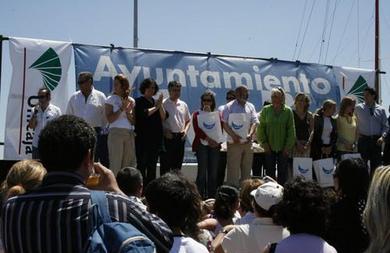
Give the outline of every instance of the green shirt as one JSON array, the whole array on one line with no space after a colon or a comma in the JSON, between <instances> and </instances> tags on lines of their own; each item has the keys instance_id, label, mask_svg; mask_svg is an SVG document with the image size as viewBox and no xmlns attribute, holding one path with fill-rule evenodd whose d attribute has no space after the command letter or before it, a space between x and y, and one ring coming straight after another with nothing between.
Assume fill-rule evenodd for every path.
<instances>
[{"instance_id":1,"label":"green shirt","mask_svg":"<svg viewBox=\"0 0 390 253\"><path fill-rule=\"evenodd\" d=\"M285 105L282 108L278 113L274 111L273 105L266 105L262 110L259 117L260 123L257 128L257 139L259 143L264 144L268 144L272 151L278 152L286 148L290 150L294 146L296 137L295 133L295 129L294 118L291 108Z\"/></svg>"}]
</instances>

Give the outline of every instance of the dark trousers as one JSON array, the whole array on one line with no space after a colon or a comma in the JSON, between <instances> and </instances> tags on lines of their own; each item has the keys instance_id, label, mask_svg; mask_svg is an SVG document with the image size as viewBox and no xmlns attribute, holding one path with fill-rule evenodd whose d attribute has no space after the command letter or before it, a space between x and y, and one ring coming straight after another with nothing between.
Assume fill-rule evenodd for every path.
<instances>
[{"instance_id":1,"label":"dark trousers","mask_svg":"<svg viewBox=\"0 0 390 253\"><path fill-rule=\"evenodd\" d=\"M278 180L276 181L281 185L285 185L283 184L287 181L288 173L288 157L282 154L284 153L280 152L277 152L271 151L271 152L267 154L266 152L265 157L265 165L266 175L271 177L273 178ZM276 177L276 164L278 169L278 174L277 179Z\"/></svg>"},{"instance_id":2,"label":"dark trousers","mask_svg":"<svg viewBox=\"0 0 390 253\"><path fill-rule=\"evenodd\" d=\"M227 152L225 151L220 151L219 158L219 160L217 172L217 188L222 185L223 185L226 173L227 156Z\"/></svg>"},{"instance_id":3,"label":"dark trousers","mask_svg":"<svg viewBox=\"0 0 390 253\"><path fill-rule=\"evenodd\" d=\"M158 156L160 150L159 145L140 137L135 136L135 141L136 153L137 165L137 169L141 172L144 179L144 187L151 181L156 178L156 171Z\"/></svg>"},{"instance_id":4,"label":"dark trousers","mask_svg":"<svg viewBox=\"0 0 390 253\"><path fill-rule=\"evenodd\" d=\"M109 168L108 146L107 143L108 135L101 132L101 128L100 127L96 127L94 128L96 133L97 139L95 151L94 157L95 156L94 160L95 162L99 162L106 167Z\"/></svg>"},{"instance_id":5,"label":"dark trousers","mask_svg":"<svg viewBox=\"0 0 390 253\"><path fill-rule=\"evenodd\" d=\"M182 139L182 135L178 133L173 133L173 138L171 139L164 138L165 152L162 153L160 159L160 175L162 175L170 171L176 171L181 170L182 165L184 156L185 142L185 138L183 141Z\"/></svg>"},{"instance_id":6,"label":"dark trousers","mask_svg":"<svg viewBox=\"0 0 390 253\"><path fill-rule=\"evenodd\" d=\"M199 192L203 198L214 198L215 196L217 185L217 172L219 160L220 150L219 152L219 147L215 148L199 144L196 154L198 165L198 170L197 175L196 182Z\"/></svg>"},{"instance_id":7,"label":"dark trousers","mask_svg":"<svg viewBox=\"0 0 390 253\"><path fill-rule=\"evenodd\" d=\"M253 158L252 169L252 176L256 177L260 177L264 176L263 170L263 166L265 158L264 157L264 153L258 153L254 152Z\"/></svg>"},{"instance_id":8,"label":"dark trousers","mask_svg":"<svg viewBox=\"0 0 390 253\"><path fill-rule=\"evenodd\" d=\"M390 139L388 136L387 138L384 149L383 158L383 165L390 165Z\"/></svg>"},{"instance_id":9,"label":"dark trousers","mask_svg":"<svg viewBox=\"0 0 390 253\"><path fill-rule=\"evenodd\" d=\"M377 167L381 165L382 158L381 157L381 146L377 145L377 140L381 137L380 136L373 136L361 136L358 141L358 151L361 155L363 160L367 163L369 159L370 163L370 176L372 177Z\"/></svg>"}]
</instances>

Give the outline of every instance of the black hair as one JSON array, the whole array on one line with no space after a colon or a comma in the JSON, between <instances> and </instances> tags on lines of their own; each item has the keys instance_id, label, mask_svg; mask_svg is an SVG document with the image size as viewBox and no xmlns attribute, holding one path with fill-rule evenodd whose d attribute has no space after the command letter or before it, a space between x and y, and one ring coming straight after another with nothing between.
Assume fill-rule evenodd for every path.
<instances>
[{"instance_id":1,"label":"black hair","mask_svg":"<svg viewBox=\"0 0 390 253\"><path fill-rule=\"evenodd\" d=\"M45 87L41 87L38 91L38 93L41 92L45 92L47 97L50 97L51 96L51 92L50 89L49 89Z\"/></svg>"},{"instance_id":2,"label":"black hair","mask_svg":"<svg viewBox=\"0 0 390 253\"><path fill-rule=\"evenodd\" d=\"M38 144L39 154L42 163L47 170L48 171L76 171L80 166L86 154L90 151L93 159L96 137L95 130L82 119L78 117L70 115L64 115L49 122L43 130L41 131Z\"/></svg>"},{"instance_id":3,"label":"black hair","mask_svg":"<svg viewBox=\"0 0 390 253\"><path fill-rule=\"evenodd\" d=\"M138 169L131 167L125 167L120 170L117 174L116 179L119 187L126 195L131 196L135 196L138 192L140 188L143 184L143 178L141 173Z\"/></svg>"},{"instance_id":4,"label":"black hair","mask_svg":"<svg viewBox=\"0 0 390 253\"><path fill-rule=\"evenodd\" d=\"M153 86L153 85L155 86L155 90L153 94L154 95L159 91L159 87L154 79L148 78L147 78L143 80L141 84L139 89L141 94L144 94L146 89L147 89Z\"/></svg>"},{"instance_id":5,"label":"black hair","mask_svg":"<svg viewBox=\"0 0 390 253\"><path fill-rule=\"evenodd\" d=\"M291 234L304 233L316 235L321 237L325 231L329 212L329 207L327 199L322 188L316 182L310 181L305 181L302 177L297 177L285 185L282 201L276 206L276 216L281 225L287 228Z\"/></svg>"},{"instance_id":6,"label":"black hair","mask_svg":"<svg viewBox=\"0 0 390 253\"><path fill-rule=\"evenodd\" d=\"M170 81L168 84L168 90L170 90L174 87L180 87L180 88L182 87L181 83L175 80L174 81Z\"/></svg>"},{"instance_id":7,"label":"black hair","mask_svg":"<svg viewBox=\"0 0 390 253\"><path fill-rule=\"evenodd\" d=\"M239 199L239 193L237 189L235 187L226 185L221 185L217 190L215 197L214 209L214 213L217 218L228 219L230 219L234 217L235 210L235 206Z\"/></svg>"},{"instance_id":8,"label":"black hair","mask_svg":"<svg viewBox=\"0 0 390 253\"><path fill-rule=\"evenodd\" d=\"M371 87L366 87L364 90L364 92L368 92L371 96L374 96L374 99L377 99L377 93L375 89Z\"/></svg>"},{"instance_id":9,"label":"black hair","mask_svg":"<svg viewBox=\"0 0 390 253\"><path fill-rule=\"evenodd\" d=\"M201 197L195 185L183 177L172 173L165 173L163 176L152 181L146 186L145 195L149 211L157 215L168 224L171 229L179 228L183 233L197 239L199 232L197 225L201 217Z\"/></svg>"},{"instance_id":10,"label":"black hair","mask_svg":"<svg viewBox=\"0 0 390 253\"><path fill-rule=\"evenodd\" d=\"M93 74L91 72L85 71L84 72L80 72L78 78L78 79L82 78L86 78L82 81L88 81L90 80L92 84L93 82Z\"/></svg>"},{"instance_id":11,"label":"black hair","mask_svg":"<svg viewBox=\"0 0 390 253\"><path fill-rule=\"evenodd\" d=\"M334 175L338 180L338 184L342 194L346 197L356 200L362 199L366 200L367 196L369 184L369 177L368 168L362 159L346 159L339 162L337 166Z\"/></svg>"},{"instance_id":12,"label":"black hair","mask_svg":"<svg viewBox=\"0 0 390 253\"><path fill-rule=\"evenodd\" d=\"M226 93L226 100L229 100L229 97L234 97L234 100L236 98L236 94L234 90L233 89L229 89Z\"/></svg>"}]
</instances>

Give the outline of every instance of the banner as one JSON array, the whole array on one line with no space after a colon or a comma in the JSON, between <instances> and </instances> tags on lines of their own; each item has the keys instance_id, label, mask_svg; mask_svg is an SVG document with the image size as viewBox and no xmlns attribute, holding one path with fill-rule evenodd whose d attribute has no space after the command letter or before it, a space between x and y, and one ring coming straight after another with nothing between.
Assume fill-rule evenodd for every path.
<instances>
[{"instance_id":1,"label":"banner","mask_svg":"<svg viewBox=\"0 0 390 253\"><path fill-rule=\"evenodd\" d=\"M31 158L32 150L32 142L34 131L27 126L35 105L38 101L31 97L37 95L39 89L45 87L51 90L51 103L59 107L64 112L69 98L75 89L74 85L67 85L67 78L72 52L71 43L67 42L50 41L19 38L10 38L9 42L10 46L10 55L12 67L12 76L7 107L5 138L4 158L8 160L15 160Z\"/></svg>"},{"instance_id":2,"label":"banner","mask_svg":"<svg viewBox=\"0 0 390 253\"><path fill-rule=\"evenodd\" d=\"M181 99L187 102L191 113L200 107L200 96L206 89L210 89L216 93L216 102L218 106L226 103L225 96L227 91L241 85L247 86L249 90L249 101L253 103L258 111L262 108L263 101L270 100L270 90L275 87L282 87L286 92L286 103L292 106L295 95L299 92L307 93L311 99L311 111L321 106L324 100L330 98L339 103L342 95L349 94L360 94L362 88L368 85L373 87L374 71L295 62L226 56L219 56L208 54L201 54L151 50L115 48L74 44L76 75L82 71L91 71L94 75L95 87L107 94L111 93L114 76L121 73L127 76L134 87L133 97L139 96L138 88L143 79L152 78L156 80L165 97L167 97L167 83L172 80L178 80L183 85ZM352 89L353 85L357 89Z\"/></svg>"}]
</instances>

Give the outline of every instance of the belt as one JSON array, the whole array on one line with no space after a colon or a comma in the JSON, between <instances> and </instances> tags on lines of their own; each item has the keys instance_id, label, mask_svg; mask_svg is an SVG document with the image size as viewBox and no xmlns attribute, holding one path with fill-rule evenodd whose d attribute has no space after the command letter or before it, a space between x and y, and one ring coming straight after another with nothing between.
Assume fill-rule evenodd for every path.
<instances>
[{"instance_id":1,"label":"belt","mask_svg":"<svg viewBox=\"0 0 390 253\"><path fill-rule=\"evenodd\" d=\"M373 139L378 139L382 136L380 135L366 135L360 134L360 138Z\"/></svg>"}]
</instances>

